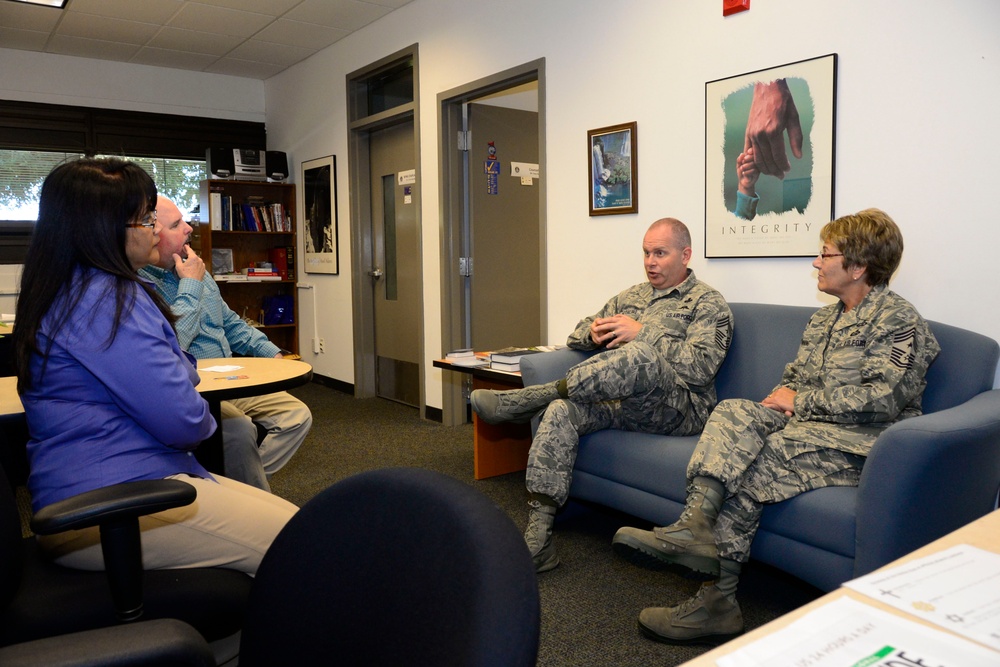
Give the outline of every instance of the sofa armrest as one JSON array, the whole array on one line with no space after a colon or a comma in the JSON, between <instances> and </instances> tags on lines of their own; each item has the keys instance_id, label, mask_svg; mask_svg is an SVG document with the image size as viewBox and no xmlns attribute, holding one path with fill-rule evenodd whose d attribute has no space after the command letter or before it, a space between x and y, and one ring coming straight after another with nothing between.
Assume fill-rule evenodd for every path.
<instances>
[{"instance_id":1,"label":"sofa armrest","mask_svg":"<svg viewBox=\"0 0 1000 667\"><path fill-rule=\"evenodd\" d=\"M597 353L599 351L581 351L568 348L526 356L520 359L520 370L524 386L543 384L565 378L569 369Z\"/></svg>"},{"instance_id":2,"label":"sofa armrest","mask_svg":"<svg viewBox=\"0 0 1000 667\"><path fill-rule=\"evenodd\" d=\"M1000 478L1000 388L980 394L959 406L899 422L888 429L877 439L864 466L859 487L855 571L855 576L861 576L990 512L995 508Z\"/></svg>"}]
</instances>

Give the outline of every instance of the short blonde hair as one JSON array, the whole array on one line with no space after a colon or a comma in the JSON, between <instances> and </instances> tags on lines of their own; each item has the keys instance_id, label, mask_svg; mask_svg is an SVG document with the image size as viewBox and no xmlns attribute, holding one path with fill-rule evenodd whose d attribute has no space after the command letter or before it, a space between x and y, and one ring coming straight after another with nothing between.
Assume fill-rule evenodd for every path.
<instances>
[{"instance_id":1,"label":"short blonde hair","mask_svg":"<svg viewBox=\"0 0 1000 667\"><path fill-rule=\"evenodd\" d=\"M875 208L870 208L851 215L843 216L826 224L821 230L820 235L823 242L834 244L844 256L843 265L845 269L856 267L866 267L865 280L871 286L887 285L892 275L898 267L901 260L903 249L903 238L898 226L885 212Z\"/></svg>"}]
</instances>

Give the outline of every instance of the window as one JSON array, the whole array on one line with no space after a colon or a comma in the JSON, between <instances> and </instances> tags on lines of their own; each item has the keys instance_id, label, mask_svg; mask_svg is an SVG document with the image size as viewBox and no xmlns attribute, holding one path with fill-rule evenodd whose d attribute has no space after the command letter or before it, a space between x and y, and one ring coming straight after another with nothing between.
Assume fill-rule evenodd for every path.
<instances>
[{"instance_id":1,"label":"window","mask_svg":"<svg viewBox=\"0 0 1000 667\"><path fill-rule=\"evenodd\" d=\"M30 223L37 218L39 196L42 183L52 169L66 161L81 158L83 154L46 151L0 150L0 222ZM185 214L195 211L199 201L199 182L206 178L206 164L204 160L181 160L158 158L124 157L141 165L153 179L159 192L175 201Z\"/></svg>"},{"instance_id":2,"label":"window","mask_svg":"<svg viewBox=\"0 0 1000 667\"><path fill-rule=\"evenodd\" d=\"M208 147L266 148L266 135L263 123L34 103L0 100L0 264L21 263L37 213L37 203L42 181L52 168L67 160L89 155L125 157L142 165L153 178L160 192L174 200L185 214L196 211L199 201L199 182L206 178L205 155Z\"/></svg>"}]
</instances>

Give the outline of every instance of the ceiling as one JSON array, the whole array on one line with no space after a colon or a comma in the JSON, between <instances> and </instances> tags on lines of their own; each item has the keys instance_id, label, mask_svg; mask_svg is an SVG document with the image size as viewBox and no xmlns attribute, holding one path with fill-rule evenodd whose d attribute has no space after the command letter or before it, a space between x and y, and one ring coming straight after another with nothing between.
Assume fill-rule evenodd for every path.
<instances>
[{"instance_id":1,"label":"ceiling","mask_svg":"<svg viewBox=\"0 0 1000 667\"><path fill-rule=\"evenodd\" d=\"M68 0L65 10L0 0L0 47L262 79L271 77L411 1L407 0Z\"/></svg>"}]
</instances>

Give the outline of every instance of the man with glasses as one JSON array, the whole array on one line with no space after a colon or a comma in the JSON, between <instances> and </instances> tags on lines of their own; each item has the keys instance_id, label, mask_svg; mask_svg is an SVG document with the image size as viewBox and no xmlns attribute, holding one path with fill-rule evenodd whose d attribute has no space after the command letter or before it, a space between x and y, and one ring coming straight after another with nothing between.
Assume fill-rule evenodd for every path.
<instances>
[{"instance_id":1,"label":"man with glasses","mask_svg":"<svg viewBox=\"0 0 1000 667\"><path fill-rule=\"evenodd\" d=\"M207 273L204 262L187 244L193 230L172 201L160 195L153 218L161 223L158 260L140 271L140 275L152 282L178 318L175 326L180 346L197 358L214 358L231 357L234 352L245 356L281 357L281 352L262 332L246 323L225 304L214 278ZM311 412L306 405L285 391L272 394L223 401L221 405L225 476L270 491L268 478L287 463L306 437L312 422ZM265 432L258 446L258 423Z\"/></svg>"},{"instance_id":2,"label":"man with glasses","mask_svg":"<svg viewBox=\"0 0 1000 667\"><path fill-rule=\"evenodd\" d=\"M927 324L911 304L886 288L902 257L903 236L888 215L875 208L829 222L821 231L822 249L812 266L818 271L818 289L839 299L815 313L807 325L796 358L786 366L780 384L761 402L735 398L721 402L710 416L688 465L687 503L677 523L650 531L622 527L612 540L615 551L642 565L664 566L705 583L694 597L674 607L645 608L639 617L640 630L649 638L668 643L721 643L743 632L743 620L735 594L741 567L748 559L764 504L776 503L813 489L831 486L857 486L865 458L880 433L897 421L920 414L926 371L941 349Z\"/></svg>"}]
</instances>

